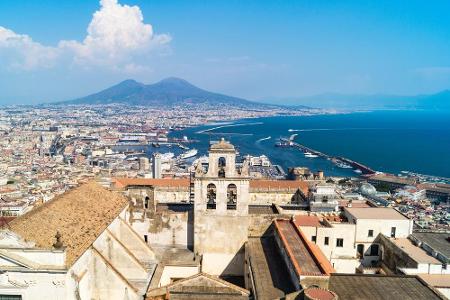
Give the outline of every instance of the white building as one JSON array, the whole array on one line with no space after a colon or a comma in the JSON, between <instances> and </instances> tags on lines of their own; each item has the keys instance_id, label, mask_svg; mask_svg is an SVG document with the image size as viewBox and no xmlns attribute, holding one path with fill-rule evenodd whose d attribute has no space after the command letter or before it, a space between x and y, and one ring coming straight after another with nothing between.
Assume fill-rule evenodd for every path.
<instances>
[{"instance_id":1,"label":"white building","mask_svg":"<svg viewBox=\"0 0 450 300\"><path fill-rule=\"evenodd\" d=\"M344 217L339 217L335 215L297 215L294 219L296 223L310 240L316 243L325 255L330 261L338 273L354 273L357 268L365 267L378 266L382 258L383 250L379 242L379 234L389 237L406 238L412 231L413 221L407 218L392 208L365 207L363 208L344 208Z\"/></svg>"},{"instance_id":2,"label":"white building","mask_svg":"<svg viewBox=\"0 0 450 300\"><path fill-rule=\"evenodd\" d=\"M90 183L74 189L46 203L9 223L10 230L1 230L0 235L0 297L8 295L17 299L31 300L48 299L143 299L155 268L154 253L126 222L128 202L124 197L104 189L95 183Z\"/></svg>"}]
</instances>

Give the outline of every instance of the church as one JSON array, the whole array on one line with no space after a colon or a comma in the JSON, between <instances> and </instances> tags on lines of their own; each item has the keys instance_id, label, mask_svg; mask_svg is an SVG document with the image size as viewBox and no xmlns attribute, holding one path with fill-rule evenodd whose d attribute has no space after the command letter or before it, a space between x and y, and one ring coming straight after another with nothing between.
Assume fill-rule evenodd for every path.
<instances>
[{"instance_id":1,"label":"church","mask_svg":"<svg viewBox=\"0 0 450 300\"><path fill-rule=\"evenodd\" d=\"M236 148L224 139L210 147L207 166L198 164L191 179L163 179L117 178L108 189L95 182L83 184L13 220L0 231L0 299L70 299L168 300L174 299L345 299L350 291L358 291L360 286L365 286L365 294L357 299L376 299L381 290L386 295L408 298L445 299L437 292L414 276L400 277L392 274L366 275L365 271L376 272L374 266L382 260L386 236L396 227L396 238L406 238L412 231L412 222L391 208L344 208L342 214L334 212L326 190L321 197L310 197L310 193L323 183L298 180L251 180L246 163L238 167L236 163ZM372 217L381 214L389 217L388 225L378 224L377 230L381 233L366 240L362 250L351 239L357 238L359 230L373 224ZM315 211L323 205L326 209L325 217L311 211L313 201ZM372 268L364 269L366 259ZM368 257L364 249L371 249Z\"/></svg>"}]
</instances>

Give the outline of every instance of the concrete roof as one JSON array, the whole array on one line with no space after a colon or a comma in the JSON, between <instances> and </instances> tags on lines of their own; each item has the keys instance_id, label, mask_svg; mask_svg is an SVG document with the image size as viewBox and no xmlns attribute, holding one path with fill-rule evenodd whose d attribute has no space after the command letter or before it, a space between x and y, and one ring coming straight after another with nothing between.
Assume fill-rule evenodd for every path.
<instances>
[{"instance_id":1,"label":"concrete roof","mask_svg":"<svg viewBox=\"0 0 450 300\"><path fill-rule=\"evenodd\" d=\"M128 201L125 197L107 190L94 182L90 182L69 191L41 205L27 213L15 219L9 223L11 230L18 234L26 240L35 242L37 248L48 249L52 249L53 245L56 241L55 236L58 230L62 237L61 239L66 252L66 266L70 267L92 244L98 237L102 233L127 205Z\"/></svg>"},{"instance_id":2,"label":"concrete roof","mask_svg":"<svg viewBox=\"0 0 450 300\"><path fill-rule=\"evenodd\" d=\"M393 238L395 239L390 239L394 244L406 253L415 261L419 263L436 264L441 264L441 262L435 258L431 256L425 251L419 247L413 244L412 241L406 238Z\"/></svg>"},{"instance_id":3,"label":"concrete roof","mask_svg":"<svg viewBox=\"0 0 450 300\"><path fill-rule=\"evenodd\" d=\"M412 234L413 238L425 243L436 251L440 253L444 256L450 261L450 234L448 233L425 232L416 232Z\"/></svg>"},{"instance_id":4,"label":"concrete roof","mask_svg":"<svg viewBox=\"0 0 450 300\"><path fill-rule=\"evenodd\" d=\"M419 277L429 285L438 288L450 288L450 274L420 274Z\"/></svg>"},{"instance_id":5,"label":"concrete roof","mask_svg":"<svg viewBox=\"0 0 450 300\"><path fill-rule=\"evenodd\" d=\"M258 299L276 299L282 297L287 294L296 290L289 279L289 273L285 264L277 249L276 244L272 237L262 237L260 238L249 238L247 245L247 250L249 254L249 262L254 280L255 285L254 287L255 293Z\"/></svg>"},{"instance_id":6,"label":"concrete roof","mask_svg":"<svg viewBox=\"0 0 450 300\"><path fill-rule=\"evenodd\" d=\"M446 299L443 298L415 276L394 276L359 274L331 274L329 281L329 290L333 291L338 295L339 299L354 300L389 300L393 299L410 300L425 299L429 300L438 299Z\"/></svg>"},{"instance_id":7,"label":"concrete roof","mask_svg":"<svg viewBox=\"0 0 450 300\"><path fill-rule=\"evenodd\" d=\"M408 218L403 215L396 210L392 208L378 207L368 207L366 208L352 207L343 209L357 219L384 220L408 220Z\"/></svg>"}]
</instances>

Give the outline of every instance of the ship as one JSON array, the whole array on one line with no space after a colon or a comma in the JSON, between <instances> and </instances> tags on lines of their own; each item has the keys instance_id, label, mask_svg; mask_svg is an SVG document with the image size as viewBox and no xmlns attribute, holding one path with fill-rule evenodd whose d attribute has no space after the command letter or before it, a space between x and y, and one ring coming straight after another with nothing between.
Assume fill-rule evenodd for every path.
<instances>
[{"instance_id":1,"label":"ship","mask_svg":"<svg viewBox=\"0 0 450 300\"><path fill-rule=\"evenodd\" d=\"M180 157L181 159L185 159L189 158L194 157L197 155L198 151L197 149L192 149L190 150L189 150L181 154Z\"/></svg>"},{"instance_id":2,"label":"ship","mask_svg":"<svg viewBox=\"0 0 450 300\"><path fill-rule=\"evenodd\" d=\"M353 167L351 166L350 165L343 162L337 162L335 163L337 167L347 169L349 169Z\"/></svg>"},{"instance_id":3,"label":"ship","mask_svg":"<svg viewBox=\"0 0 450 300\"><path fill-rule=\"evenodd\" d=\"M307 152L306 152L305 151L304 156L307 158L316 158L319 156L314 154L313 153Z\"/></svg>"}]
</instances>

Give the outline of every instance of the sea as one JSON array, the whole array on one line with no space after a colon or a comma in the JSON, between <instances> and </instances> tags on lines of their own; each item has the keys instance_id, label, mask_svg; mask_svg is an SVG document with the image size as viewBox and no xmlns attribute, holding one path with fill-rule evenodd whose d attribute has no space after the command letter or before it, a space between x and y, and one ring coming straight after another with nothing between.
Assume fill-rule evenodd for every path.
<instances>
[{"instance_id":1,"label":"sea","mask_svg":"<svg viewBox=\"0 0 450 300\"><path fill-rule=\"evenodd\" d=\"M395 174L405 171L450 178L450 112L420 111L380 111L325 115L303 116L279 116L237 120L232 122L213 123L174 132L169 136L176 137L186 136L197 141L189 146L199 150L199 155L206 155L210 143L218 140L223 137L233 143L238 150L241 157L248 154L258 156L263 154L269 157L272 163L280 165L286 172L289 167L300 166L308 167L312 171L323 170L327 176L357 176L352 169L341 169L325 158L306 158L302 152L295 148L282 148L274 146L280 137L289 137L294 133L296 142L331 156L342 156L366 165L377 171Z\"/></svg>"}]
</instances>

